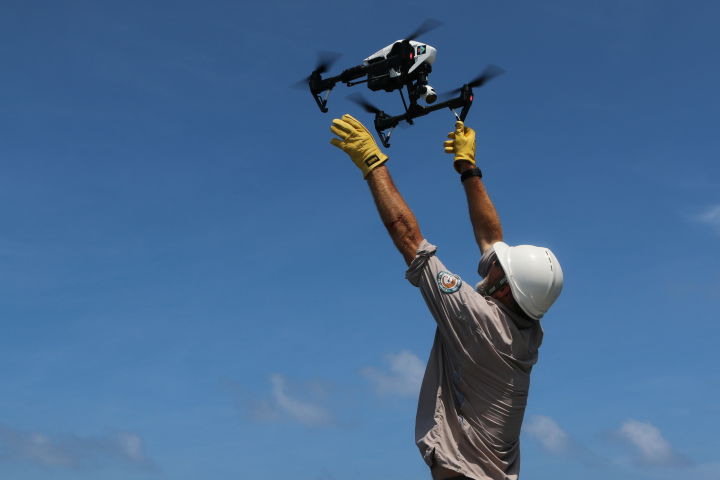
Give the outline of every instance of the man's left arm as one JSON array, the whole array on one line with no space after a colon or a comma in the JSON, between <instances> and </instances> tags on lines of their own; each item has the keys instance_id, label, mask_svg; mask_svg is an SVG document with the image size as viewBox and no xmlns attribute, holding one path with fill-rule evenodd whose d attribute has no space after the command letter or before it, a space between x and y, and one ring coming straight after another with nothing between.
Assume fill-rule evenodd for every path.
<instances>
[{"instance_id":1,"label":"man's left arm","mask_svg":"<svg viewBox=\"0 0 720 480\"><path fill-rule=\"evenodd\" d=\"M331 143L347 153L362 172L364 177L368 184L380 216L394 243L409 265L415 257L417 249L423 238L415 217L396 187L385 164L388 158L379 148L371 134L360 121L346 113L341 119L334 119L330 130L340 138L331 138Z\"/></svg>"},{"instance_id":2,"label":"man's left arm","mask_svg":"<svg viewBox=\"0 0 720 480\"><path fill-rule=\"evenodd\" d=\"M455 154L454 165L457 172L462 174L475 173L467 177L462 177L468 204L470 217L476 241L482 253L489 249L494 243L503 240L503 233L500 221L496 210L481 179L482 175L475 165L475 131L465 126L463 122L457 121L455 125L455 131L447 135L452 140L445 141L444 148L446 153Z\"/></svg>"}]
</instances>

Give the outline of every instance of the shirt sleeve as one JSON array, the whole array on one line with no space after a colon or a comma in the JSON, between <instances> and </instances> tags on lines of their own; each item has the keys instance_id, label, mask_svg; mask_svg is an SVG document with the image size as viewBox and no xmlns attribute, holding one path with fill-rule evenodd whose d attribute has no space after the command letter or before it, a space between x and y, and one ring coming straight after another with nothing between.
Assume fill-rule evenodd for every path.
<instances>
[{"instance_id":1,"label":"shirt sleeve","mask_svg":"<svg viewBox=\"0 0 720 480\"><path fill-rule=\"evenodd\" d=\"M460 276L451 272L435 255L437 248L424 239L419 246L417 252L406 273L406 277L410 283L419 288L438 326L440 333L446 342L454 344L464 350L468 349L471 345L489 342L495 344L504 329L503 320L498 314L498 307L475 291L473 287L462 280Z\"/></svg>"}]
</instances>

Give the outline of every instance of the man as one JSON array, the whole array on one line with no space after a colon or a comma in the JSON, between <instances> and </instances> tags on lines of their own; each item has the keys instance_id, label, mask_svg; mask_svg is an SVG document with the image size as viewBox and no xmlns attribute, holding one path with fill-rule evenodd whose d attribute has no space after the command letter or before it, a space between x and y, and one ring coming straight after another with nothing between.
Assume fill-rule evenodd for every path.
<instances>
[{"instance_id":1,"label":"man","mask_svg":"<svg viewBox=\"0 0 720 480\"><path fill-rule=\"evenodd\" d=\"M393 241L409 266L405 277L419 288L437 324L437 330L421 389L416 421L416 442L435 480L460 479L488 480L517 479L519 472L519 434L527 400L530 370L536 361L543 334L539 320L555 300L562 289L563 277L559 263L550 250L527 245L512 247L502 242L502 229L498 216L481 180L482 174L475 164L475 132L458 121L444 145L445 151L454 155L454 166L464 186L475 237L482 254L478 272L485 278L475 289L447 269L436 256L436 247L422 237L415 217L395 187L385 163L389 159L378 147L369 131L356 119L347 114L332 123L331 130L337 137L331 143L346 152L361 170L369 186L380 215Z\"/></svg>"}]
</instances>

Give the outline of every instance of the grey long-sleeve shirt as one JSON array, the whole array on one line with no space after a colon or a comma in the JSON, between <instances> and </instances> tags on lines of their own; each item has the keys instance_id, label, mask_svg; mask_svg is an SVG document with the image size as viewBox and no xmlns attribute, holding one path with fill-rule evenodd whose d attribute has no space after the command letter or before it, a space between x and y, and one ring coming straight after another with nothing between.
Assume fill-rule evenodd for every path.
<instances>
[{"instance_id":1,"label":"grey long-sleeve shirt","mask_svg":"<svg viewBox=\"0 0 720 480\"><path fill-rule=\"evenodd\" d=\"M406 274L408 281L419 288L437 324L437 331L421 388L416 421L416 442L428 466L440 465L476 480L498 480L517 479L519 472L519 435L527 400L531 370L536 361L543 334L539 321L529 328L519 329L512 319L516 314L490 297L484 297L447 269L435 255L436 247L423 239Z\"/></svg>"}]
</instances>

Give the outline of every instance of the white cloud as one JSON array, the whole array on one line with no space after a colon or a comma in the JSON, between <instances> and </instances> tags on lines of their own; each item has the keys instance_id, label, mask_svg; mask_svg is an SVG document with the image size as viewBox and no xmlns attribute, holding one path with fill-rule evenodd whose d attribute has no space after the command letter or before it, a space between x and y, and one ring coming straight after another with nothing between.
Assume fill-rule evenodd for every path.
<instances>
[{"instance_id":1,"label":"white cloud","mask_svg":"<svg viewBox=\"0 0 720 480\"><path fill-rule=\"evenodd\" d=\"M56 442L51 441L47 435L35 432L24 435L16 431L12 442L9 442L9 446L15 450L19 457L23 457L31 462L47 466L59 466L66 467L71 466L76 463L72 455L61 445Z\"/></svg>"},{"instance_id":2,"label":"white cloud","mask_svg":"<svg viewBox=\"0 0 720 480\"><path fill-rule=\"evenodd\" d=\"M660 466L680 466L688 464L687 460L681 455L674 451L670 444L663 436L659 429L650 423L643 422L631 419L623 423L617 432L618 436L631 445L634 449L637 455L636 460L640 463L647 465Z\"/></svg>"},{"instance_id":3,"label":"white cloud","mask_svg":"<svg viewBox=\"0 0 720 480\"><path fill-rule=\"evenodd\" d=\"M331 423L331 415L324 409L319 406L303 401L288 394L287 389L287 383L285 377L279 374L273 374L270 378L272 385L272 405L264 404L265 412L266 416L274 410L278 410L288 415L295 420L305 425L312 426L321 426Z\"/></svg>"},{"instance_id":4,"label":"white cloud","mask_svg":"<svg viewBox=\"0 0 720 480\"><path fill-rule=\"evenodd\" d=\"M382 371L372 367L367 367L361 370L361 374L373 382L379 393L384 394L409 395L417 395L420 389L424 373L425 367L424 363L415 355L408 351L402 351L396 354L390 354L386 355L386 361L389 365L389 372Z\"/></svg>"},{"instance_id":5,"label":"white cloud","mask_svg":"<svg viewBox=\"0 0 720 480\"><path fill-rule=\"evenodd\" d=\"M551 417L536 415L524 424L523 429L526 433L539 442L542 447L549 452L556 454L563 454L568 452L572 446L568 435Z\"/></svg>"},{"instance_id":6,"label":"white cloud","mask_svg":"<svg viewBox=\"0 0 720 480\"><path fill-rule=\"evenodd\" d=\"M720 233L720 205L716 205L709 208L705 211L695 217L696 220L709 226L713 228L716 232Z\"/></svg>"},{"instance_id":7,"label":"white cloud","mask_svg":"<svg viewBox=\"0 0 720 480\"><path fill-rule=\"evenodd\" d=\"M136 467L147 468L153 468L152 463L145 454L141 438L137 435L132 433L126 433L104 436L51 435L39 432L25 432L0 425L0 449L3 453L2 460L20 460L47 467L64 468L75 468L97 466L110 462Z\"/></svg>"},{"instance_id":8,"label":"white cloud","mask_svg":"<svg viewBox=\"0 0 720 480\"><path fill-rule=\"evenodd\" d=\"M145 461L145 455L143 451L142 439L137 435L132 433L122 433L117 435L117 442L121 452L127 459L133 462L141 462Z\"/></svg>"}]
</instances>

